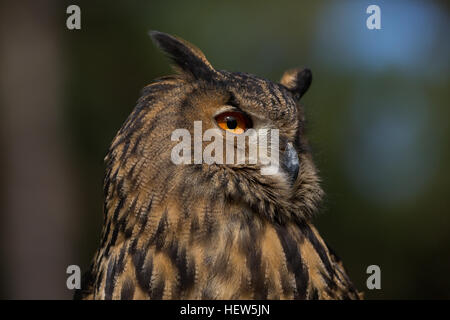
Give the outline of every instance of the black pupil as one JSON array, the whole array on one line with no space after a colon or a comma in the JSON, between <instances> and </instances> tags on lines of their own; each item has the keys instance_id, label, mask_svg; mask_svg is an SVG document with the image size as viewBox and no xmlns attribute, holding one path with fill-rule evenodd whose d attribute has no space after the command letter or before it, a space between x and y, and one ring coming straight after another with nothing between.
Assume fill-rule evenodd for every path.
<instances>
[{"instance_id":1,"label":"black pupil","mask_svg":"<svg viewBox=\"0 0 450 320\"><path fill-rule=\"evenodd\" d=\"M227 116L226 119L227 127L232 130L234 130L237 126L238 125L237 121L234 117L230 116Z\"/></svg>"}]
</instances>

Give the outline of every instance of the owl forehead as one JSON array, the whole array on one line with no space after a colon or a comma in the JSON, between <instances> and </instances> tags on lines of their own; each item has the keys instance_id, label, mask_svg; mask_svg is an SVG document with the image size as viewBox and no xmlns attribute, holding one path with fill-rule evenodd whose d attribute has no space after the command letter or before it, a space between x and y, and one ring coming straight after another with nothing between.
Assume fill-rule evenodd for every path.
<instances>
[{"instance_id":1,"label":"owl forehead","mask_svg":"<svg viewBox=\"0 0 450 320\"><path fill-rule=\"evenodd\" d=\"M272 121L291 122L297 120L297 105L288 90L281 85L270 81L266 79L260 78L250 74L237 72L233 73L223 72L225 85L227 90L231 95L231 103L247 111L260 114L265 117L269 117Z\"/></svg>"}]
</instances>

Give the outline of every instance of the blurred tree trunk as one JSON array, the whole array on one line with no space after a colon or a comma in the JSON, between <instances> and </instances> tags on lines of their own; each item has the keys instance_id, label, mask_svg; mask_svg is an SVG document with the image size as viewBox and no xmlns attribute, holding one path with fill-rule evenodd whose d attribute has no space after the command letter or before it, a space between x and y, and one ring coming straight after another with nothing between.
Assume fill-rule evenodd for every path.
<instances>
[{"instance_id":1,"label":"blurred tree trunk","mask_svg":"<svg viewBox=\"0 0 450 320\"><path fill-rule=\"evenodd\" d=\"M64 137L62 118L63 104L63 68L61 38L65 29L65 9L56 1L27 1L4 1L0 10L0 95L1 101L0 120L2 143L3 176L2 181L1 224L2 268L6 276L3 280L6 286L3 293L7 299L34 299L69 298L73 293L66 288L66 269L69 264L74 264L73 236L75 229L73 222L76 209L73 193L74 188L69 159L67 141Z\"/></svg>"}]
</instances>

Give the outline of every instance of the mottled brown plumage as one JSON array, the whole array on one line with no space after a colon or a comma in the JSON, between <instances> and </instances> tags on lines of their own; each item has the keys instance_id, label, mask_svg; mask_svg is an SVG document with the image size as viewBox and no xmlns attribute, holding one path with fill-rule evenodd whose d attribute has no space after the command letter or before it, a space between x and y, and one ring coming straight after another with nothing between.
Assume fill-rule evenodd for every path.
<instances>
[{"instance_id":1,"label":"mottled brown plumage","mask_svg":"<svg viewBox=\"0 0 450 320\"><path fill-rule=\"evenodd\" d=\"M177 75L161 78L146 87L136 107L116 136L106 158L107 169L104 184L104 224L100 246L78 296L85 299L355 299L360 297L349 280L341 263L329 249L311 223L311 218L323 196L304 134L304 115L298 100L310 86L311 76L309 70L294 69L286 72L279 84L244 73L232 73L214 69L200 50L182 40L163 33L153 32L152 38L172 59L178 71ZM216 126L213 117L225 107L242 111L253 120L255 128L279 128L281 153L286 152L287 144L291 143L297 151L300 165L298 175L282 168L277 175L261 175L259 163L252 165L199 164L175 165L170 158L172 148L177 142L171 141L171 132L178 128L185 128L192 132L194 121L202 121L204 130Z\"/></svg>"}]
</instances>

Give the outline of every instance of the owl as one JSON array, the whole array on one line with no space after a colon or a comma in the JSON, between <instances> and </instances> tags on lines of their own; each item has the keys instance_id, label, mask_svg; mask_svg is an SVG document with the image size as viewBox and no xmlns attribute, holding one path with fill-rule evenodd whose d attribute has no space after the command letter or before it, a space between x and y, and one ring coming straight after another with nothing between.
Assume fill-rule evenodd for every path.
<instances>
[{"instance_id":1,"label":"owl","mask_svg":"<svg viewBox=\"0 0 450 320\"><path fill-rule=\"evenodd\" d=\"M293 69L285 72L278 84L247 73L216 70L197 47L175 36L154 31L149 33L157 46L169 56L176 71L175 75L159 78L144 88L136 106L115 137L105 159L107 169L104 181L104 222L99 248L76 296L83 299L359 299L360 295L349 279L341 262L320 236L312 221L323 194L305 134L304 110L299 101L311 84L312 76L309 69ZM234 141L251 130L267 132L266 147L258 145L259 150L268 149L269 141L278 147L273 150L275 169L271 173L263 172L268 166L262 157L248 161L219 161L238 148ZM174 138L174 131L181 130L193 137L204 134L213 128L217 140L227 148L213 162L194 159L197 147L201 150L209 145L207 139L187 142L183 154L189 161L179 163L173 160L174 151L180 141ZM244 160L250 159L248 146L241 147ZM195 132L195 123L201 123L201 131Z\"/></svg>"}]
</instances>

